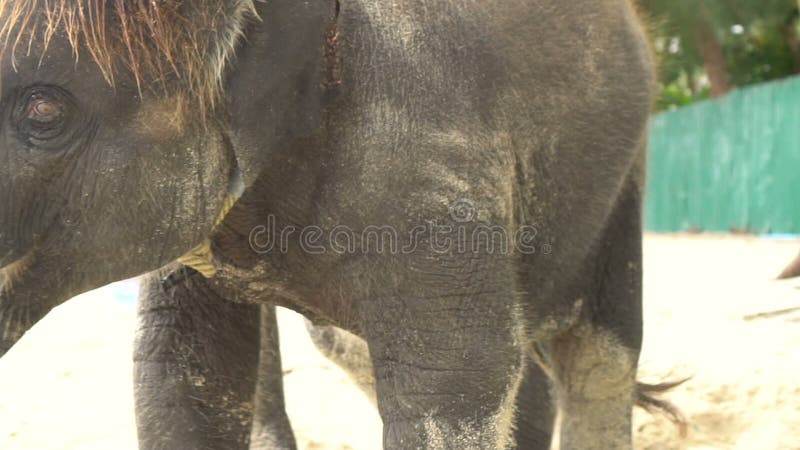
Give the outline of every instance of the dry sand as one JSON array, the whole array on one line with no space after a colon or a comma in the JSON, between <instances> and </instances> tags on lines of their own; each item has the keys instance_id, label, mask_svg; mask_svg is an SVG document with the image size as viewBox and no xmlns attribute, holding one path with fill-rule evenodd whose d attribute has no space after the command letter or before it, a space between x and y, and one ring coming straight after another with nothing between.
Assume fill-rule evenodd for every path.
<instances>
[{"instance_id":1,"label":"dry sand","mask_svg":"<svg viewBox=\"0 0 800 450\"><path fill-rule=\"evenodd\" d=\"M668 397L682 409L691 423L688 436L681 440L672 424L637 411L635 427L636 449L704 449L800 450L800 311L768 316L753 316L762 313L800 307L800 281L775 282L770 279L796 255L800 242L780 242L740 237L675 236L647 236L645 253L646 261L645 300L646 332L640 377L649 381L693 375L692 379ZM134 305L110 299L122 288L116 286L79 297L53 312L0 361L0 450L58 449L136 449L131 380L131 345L134 323ZM300 316L284 310L280 316L289 413L303 449L380 449L380 420L365 397L350 382L344 373L317 354L305 333Z\"/></svg>"}]
</instances>

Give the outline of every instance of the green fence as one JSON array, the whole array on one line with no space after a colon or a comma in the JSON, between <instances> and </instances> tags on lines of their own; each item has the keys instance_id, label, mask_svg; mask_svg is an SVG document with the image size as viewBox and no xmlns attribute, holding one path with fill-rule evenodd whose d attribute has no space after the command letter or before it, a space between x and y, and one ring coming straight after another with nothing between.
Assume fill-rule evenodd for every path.
<instances>
[{"instance_id":1,"label":"green fence","mask_svg":"<svg viewBox=\"0 0 800 450\"><path fill-rule=\"evenodd\" d=\"M800 77L738 90L721 99L702 102L677 110L656 115L651 122L648 193L645 216L647 230L660 232L692 230L715 231L749 231L759 233L800 233Z\"/></svg>"}]
</instances>

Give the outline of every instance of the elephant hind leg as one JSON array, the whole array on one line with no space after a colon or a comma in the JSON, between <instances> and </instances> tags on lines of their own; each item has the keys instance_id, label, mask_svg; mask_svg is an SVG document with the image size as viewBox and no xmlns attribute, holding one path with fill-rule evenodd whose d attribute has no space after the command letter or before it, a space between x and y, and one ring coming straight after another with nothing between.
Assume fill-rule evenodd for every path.
<instances>
[{"instance_id":1,"label":"elephant hind leg","mask_svg":"<svg viewBox=\"0 0 800 450\"><path fill-rule=\"evenodd\" d=\"M637 352L627 348L608 332L587 325L578 327L554 340L552 344L554 370L561 413L561 448L565 450L576 450L631 449L631 413L635 401Z\"/></svg>"},{"instance_id":2,"label":"elephant hind leg","mask_svg":"<svg viewBox=\"0 0 800 450\"><path fill-rule=\"evenodd\" d=\"M610 215L582 276L583 308L578 322L569 330L553 338L550 344L550 359L555 376L562 418L561 425L561 449L599 450L612 448L622 450L631 448L631 414L637 395L636 373L642 341L642 258L641 187L632 178L624 186Z\"/></svg>"},{"instance_id":3,"label":"elephant hind leg","mask_svg":"<svg viewBox=\"0 0 800 450\"><path fill-rule=\"evenodd\" d=\"M578 353L575 348L564 348L570 339L575 346L576 337L564 337L534 354L536 359L547 368L543 369L536 363L528 369L517 399L517 420L515 436L518 449L550 450L559 404L566 410L569 422L564 426L577 438L580 433L575 433L576 422L581 422L585 425L596 421L595 415L611 414L616 410L620 412L614 420L619 426L620 433L627 433L627 413L630 403L653 414L663 415L679 428L681 437L688 433L688 421L675 405L659 397L684 383L689 379L652 384L635 382L632 401L628 392L631 381L630 377L623 377L615 382L601 375L602 371L624 370L626 364L622 364L623 369L613 368L614 362L626 359L624 354L629 351L617 343L591 343L597 347L593 350L583 350L590 354L596 352L594 360ZM574 387L576 373L600 378L593 380L583 380L583 389L604 390L605 400L595 395L594 400L585 390L576 392ZM562 448L584 448L584 444L576 444L568 438ZM605 355L617 351L619 356L603 362L597 355ZM564 364L565 353L581 361ZM563 352L554 362L551 358L553 350ZM600 414L590 413L592 406L601 410ZM614 384L618 385L618 395L614 395ZM602 429L610 425L600 424L596 427ZM559 371L554 365L557 361L561 364ZM592 430L582 433L591 436ZM580 368L593 365L592 369ZM598 370L592 375L588 375L593 370ZM597 434L595 438L599 440L601 435ZM566 414L562 411L562 421Z\"/></svg>"},{"instance_id":4,"label":"elephant hind leg","mask_svg":"<svg viewBox=\"0 0 800 450\"><path fill-rule=\"evenodd\" d=\"M523 380L518 391L516 402L516 420L514 434L514 439L517 449L524 450L550 450L553 436L557 410L553 389L554 385L548 374L531 358L527 358L527 362Z\"/></svg>"},{"instance_id":5,"label":"elephant hind leg","mask_svg":"<svg viewBox=\"0 0 800 450\"><path fill-rule=\"evenodd\" d=\"M315 326L310 321L306 321L306 327L313 342L319 351L326 357L344 370L374 405L376 407L375 379L369 351L366 341L340 328L332 326Z\"/></svg>"},{"instance_id":6,"label":"elephant hind leg","mask_svg":"<svg viewBox=\"0 0 800 450\"><path fill-rule=\"evenodd\" d=\"M295 438L285 408L282 362L280 352L280 344L275 306L264 304L261 308L261 339L259 360L258 379L256 389L255 406L251 439L251 450L296 450Z\"/></svg>"}]
</instances>

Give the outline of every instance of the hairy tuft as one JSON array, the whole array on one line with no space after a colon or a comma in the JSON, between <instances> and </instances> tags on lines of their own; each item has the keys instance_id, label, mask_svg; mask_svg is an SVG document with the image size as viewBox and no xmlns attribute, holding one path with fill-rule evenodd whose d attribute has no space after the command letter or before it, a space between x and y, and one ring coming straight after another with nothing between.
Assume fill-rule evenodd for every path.
<instances>
[{"instance_id":1,"label":"hairy tuft","mask_svg":"<svg viewBox=\"0 0 800 450\"><path fill-rule=\"evenodd\" d=\"M688 421L681 411L669 401L659 398L659 395L666 393L686 383L691 378L686 378L678 381L659 383L661 384L647 384L638 382L636 388L635 404L652 414L660 414L666 416L671 422L677 426L681 437L685 437L688 432Z\"/></svg>"},{"instance_id":2,"label":"hairy tuft","mask_svg":"<svg viewBox=\"0 0 800 450\"><path fill-rule=\"evenodd\" d=\"M113 86L117 75L122 71L127 71L133 75L140 93L149 92L161 95L174 95L196 100L202 111L209 111L215 107L220 95L223 71L242 32L246 17L255 15L253 0L0 0L0 50L4 55L10 51L11 63L16 67L16 55L30 54L34 45L41 47L43 56L54 36L61 35L67 38L77 59L81 51L86 51L98 66L107 82Z\"/></svg>"}]
</instances>

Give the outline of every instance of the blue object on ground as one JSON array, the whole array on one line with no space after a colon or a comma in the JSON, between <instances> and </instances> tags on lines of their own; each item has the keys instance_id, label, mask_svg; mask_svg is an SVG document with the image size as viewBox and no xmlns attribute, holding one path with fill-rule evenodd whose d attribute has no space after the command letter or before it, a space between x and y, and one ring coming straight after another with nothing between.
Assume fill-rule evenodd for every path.
<instances>
[{"instance_id":1,"label":"blue object on ground","mask_svg":"<svg viewBox=\"0 0 800 450\"><path fill-rule=\"evenodd\" d=\"M763 239L768 240L789 241L800 240L800 235L796 234L765 234L760 236Z\"/></svg>"},{"instance_id":2,"label":"blue object on ground","mask_svg":"<svg viewBox=\"0 0 800 450\"><path fill-rule=\"evenodd\" d=\"M138 292L139 284L137 280L133 279L134 280L128 280L113 284L110 289L114 299L124 303L135 304L138 297Z\"/></svg>"}]
</instances>

